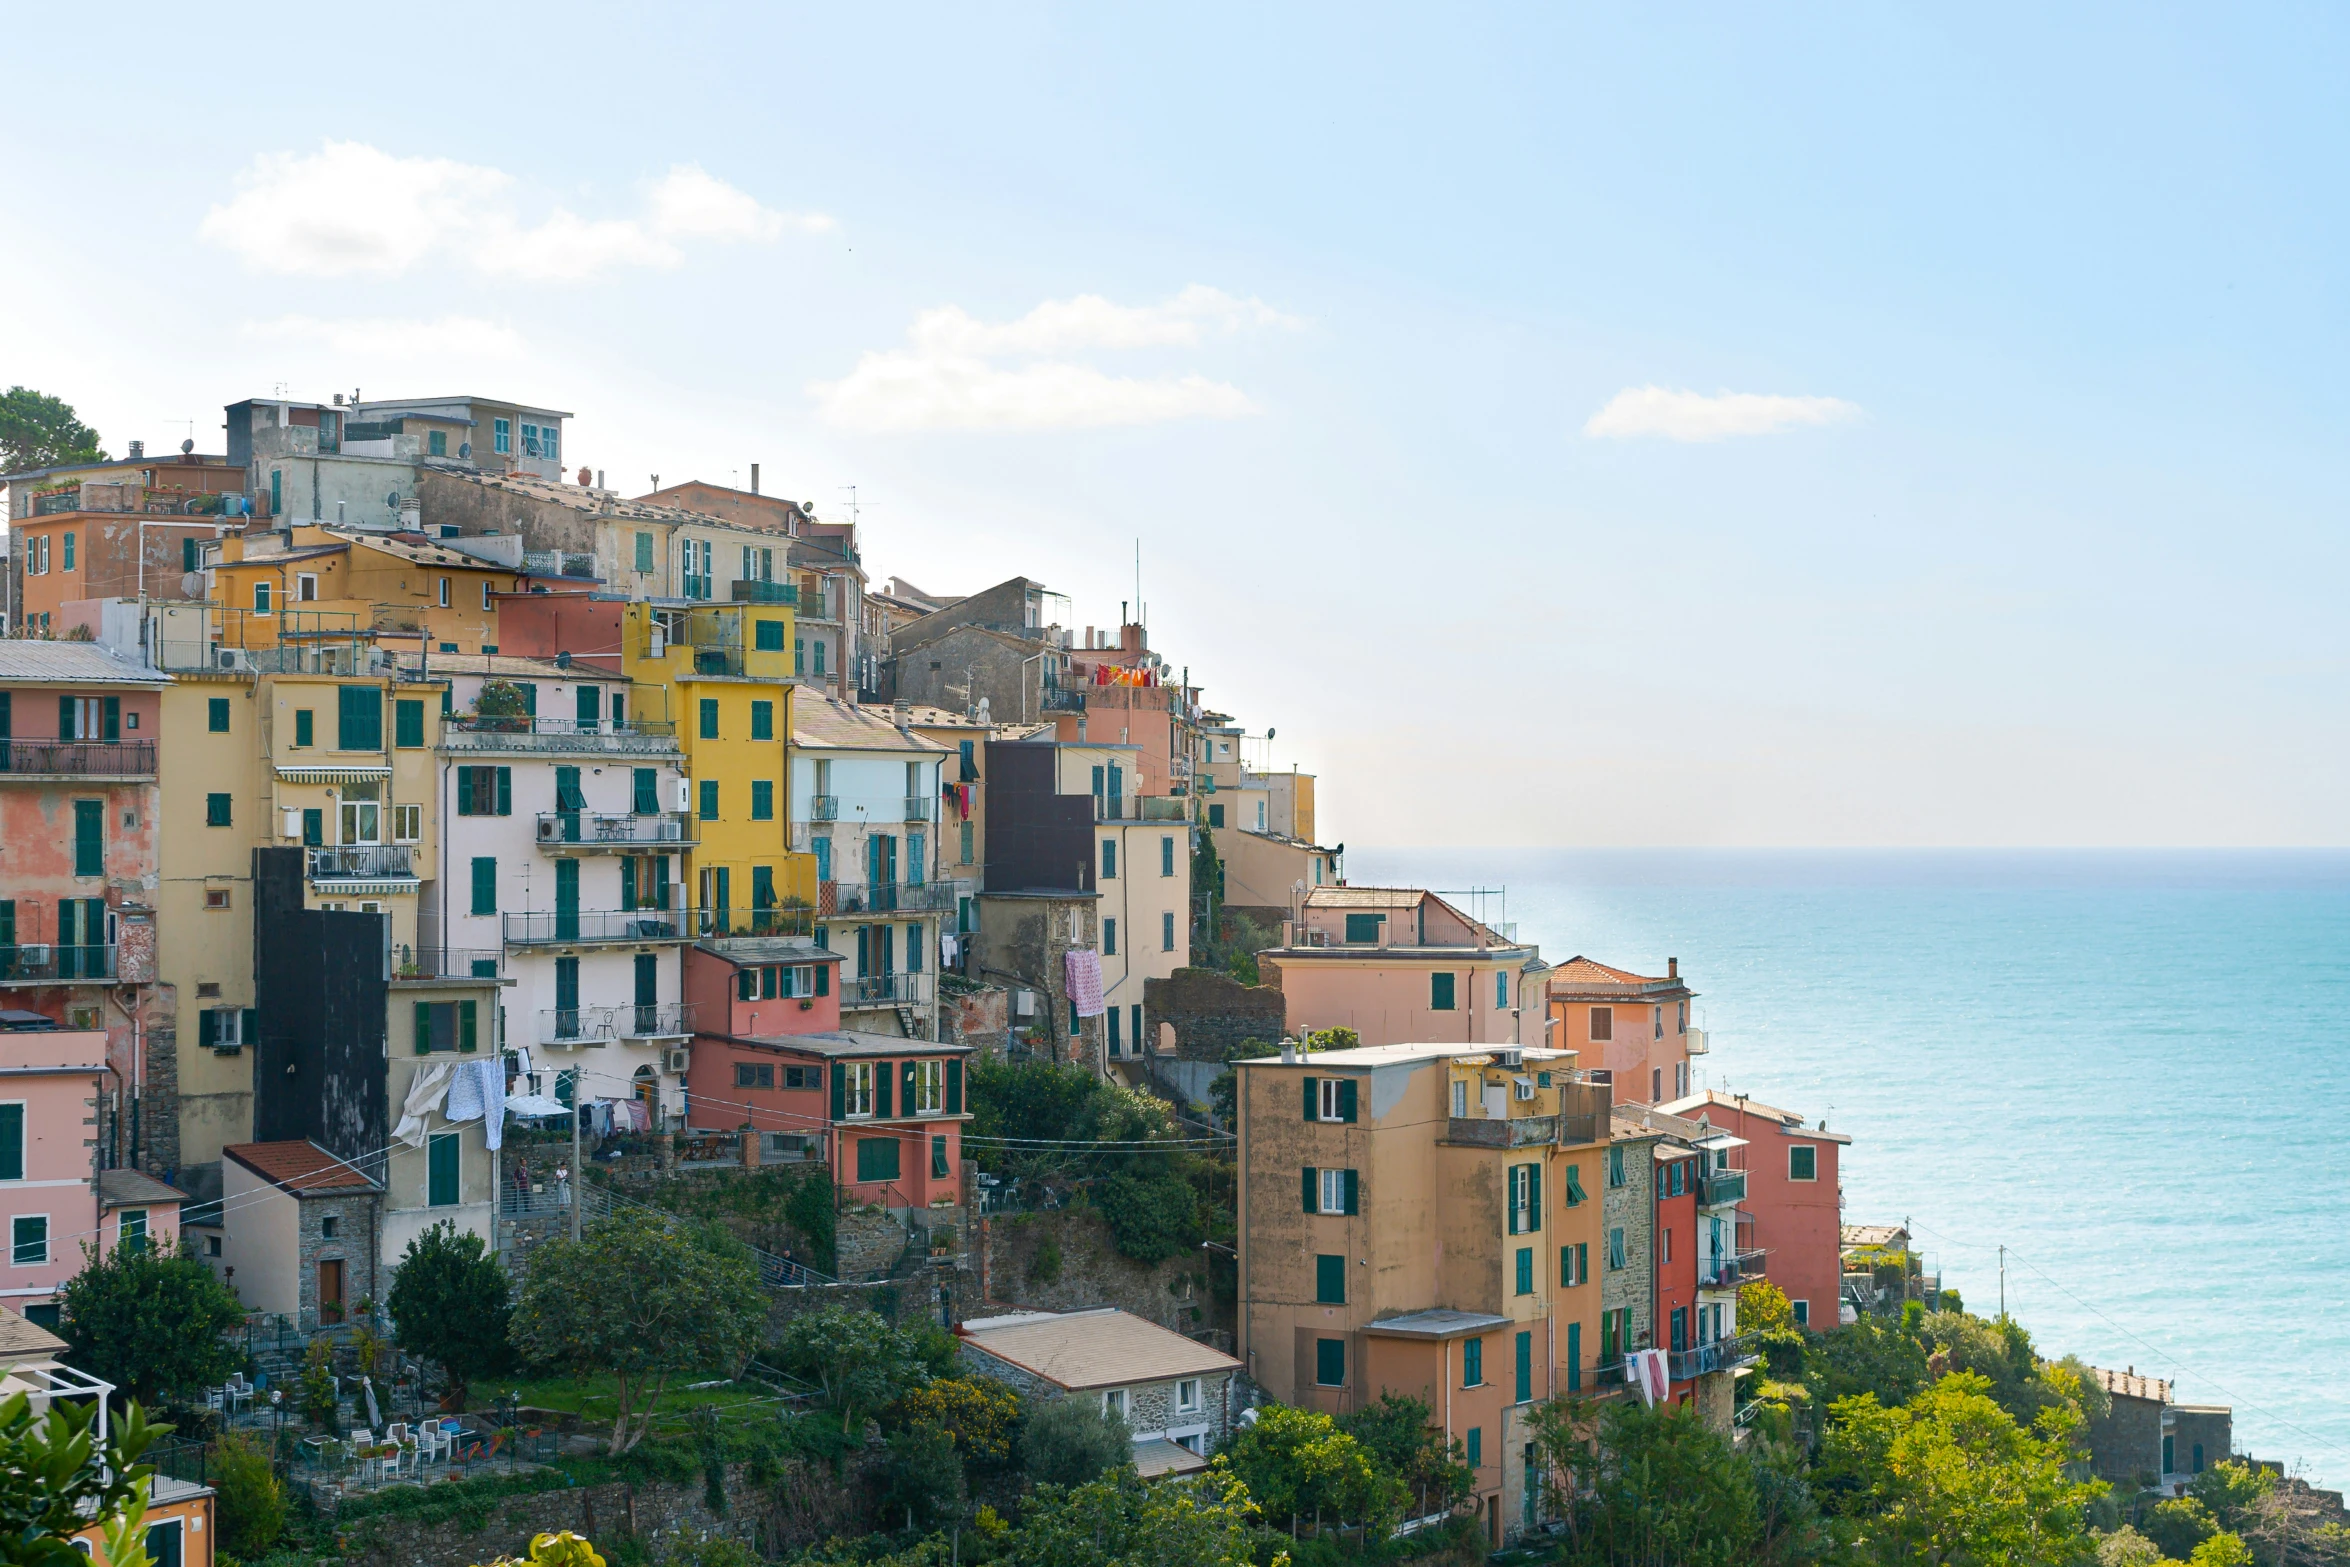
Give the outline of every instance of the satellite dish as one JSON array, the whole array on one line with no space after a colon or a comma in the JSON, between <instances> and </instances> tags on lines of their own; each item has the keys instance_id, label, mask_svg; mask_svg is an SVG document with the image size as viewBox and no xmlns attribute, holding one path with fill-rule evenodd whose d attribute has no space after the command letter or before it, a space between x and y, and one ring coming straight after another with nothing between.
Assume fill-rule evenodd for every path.
<instances>
[{"instance_id":1,"label":"satellite dish","mask_svg":"<svg viewBox=\"0 0 2350 1567\"><path fill-rule=\"evenodd\" d=\"M202 574L198 572L190 572L183 575L181 582L183 596L190 598L203 597L204 581Z\"/></svg>"},{"instance_id":2,"label":"satellite dish","mask_svg":"<svg viewBox=\"0 0 2350 1567\"><path fill-rule=\"evenodd\" d=\"M572 654L568 651L559 651L554 659L557 668L568 670L572 664Z\"/></svg>"},{"instance_id":3,"label":"satellite dish","mask_svg":"<svg viewBox=\"0 0 2350 1567\"><path fill-rule=\"evenodd\" d=\"M386 503L387 507L396 510L400 503L400 497L397 491L387 492Z\"/></svg>"},{"instance_id":4,"label":"satellite dish","mask_svg":"<svg viewBox=\"0 0 2350 1567\"><path fill-rule=\"evenodd\" d=\"M183 454L191 454L194 449L194 443L191 437L183 440L180 448Z\"/></svg>"}]
</instances>

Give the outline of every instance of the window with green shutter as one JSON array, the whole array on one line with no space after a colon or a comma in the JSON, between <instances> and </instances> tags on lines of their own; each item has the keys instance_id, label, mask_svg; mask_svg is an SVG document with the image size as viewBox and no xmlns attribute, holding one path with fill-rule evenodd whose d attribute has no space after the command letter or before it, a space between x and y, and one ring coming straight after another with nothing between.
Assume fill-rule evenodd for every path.
<instances>
[{"instance_id":1,"label":"window with green shutter","mask_svg":"<svg viewBox=\"0 0 2350 1567\"><path fill-rule=\"evenodd\" d=\"M1342 1255L1321 1254L1316 1256L1316 1304L1341 1305L1346 1304L1346 1258Z\"/></svg>"},{"instance_id":2,"label":"window with green shutter","mask_svg":"<svg viewBox=\"0 0 2350 1567\"><path fill-rule=\"evenodd\" d=\"M478 856L471 859L471 913L476 916L495 915L499 912L497 897L497 859L493 856Z\"/></svg>"},{"instance_id":3,"label":"window with green shutter","mask_svg":"<svg viewBox=\"0 0 2350 1567\"><path fill-rule=\"evenodd\" d=\"M754 623L754 645L756 650L782 652L785 646L784 622L777 619L761 618Z\"/></svg>"},{"instance_id":4,"label":"window with green shutter","mask_svg":"<svg viewBox=\"0 0 2350 1567\"><path fill-rule=\"evenodd\" d=\"M1532 1335L1530 1331L1520 1331L1515 1335L1514 1402L1522 1404L1530 1402L1533 1397L1532 1354Z\"/></svg>"},{"instance_id":5,"label":"window with green shutter","mask_svg":"<svg viewBox=\"0 0 2350 1567\"><path fill-rule=\"evenodd\" d=\"M226 698L210 698L207 703L208 717L208 731L215 733L226 733L230 731L230 701Z\"/></svg>"},{"instance_id":6,"label":"window with green shutter","mask_svg":"<svg viewBox=\"0 0 2350 1567\"><path fill-rule=\"evenodd\" d=\"M1531 1247L1517 1248L1515 1256L1515 1293L1519 1295L1531 1295L1534 1291L1534 1253Z\"/></svg>"},{"instance_id":7,"label":"window with green shutter","mask_svg":"<svg viewBox=\"0 0 2350 1567\"><path fill-rule=\"evenodd\" d=\"M713 821L719 819L719 786L716 780L705 779L698 784L700 820Z\"/></svg>"},{"instance_id":8,"label":"window with green shutter","mask_svg":"<svg viewBox=\"0 0 2350 1567\"><path fill-rule=\"evenodd\" d=\"M458 1051L471 1052L476 1050L478 1042L478 1002L468 999L455 1003L457 1043Z\"/></svg>"},{"instance_id":9,"label":"window with green shutter","mask_svg":"<svg viewBox=\"0 0 2350 1567\"><path fill-rule=\"evenodd\" d=\"M650 533L639 532L634 535L634 569L642 574L654 571L654 539Z\"/></svg>"},{"instance_id":10,"label":"window with green shutter","mask_svg":"<svg viewBox=\"0 0 2350 1567\"><path fill-rule=\"evenodd\" d=\"M758 779L751 782L751 820L774 820L774 786L772 780Z\"/></svg>"},{"instance_id":11,"label":"window with green shutter","mask_svg":"<svg viewBox=\"0 0 2350 1567\"><path fill-rule=\"evenodd\" d=\"M1580 1392L1582 1387L1581 1348L1581 1321L1569 1320L1566 1331L1567 1361L1567 1392L1572 1393Z\"/></svg>"},{"instance_id":12,"label":"window with green shutter","mask_svg":"<svg viewBox=\"0 0 2350 1567\"><path fill-rule=\"evenodd\" d=\"M302 841L305 847L323 847L323 808L305 808L302 813Z\"/></svg>"},{"instance_id":13,"label":"window with green shutter","mask_svg":"<svg viewBox=\"0 0 2350 1567\"><path fill-rule=\"evenodd\" d=\"M232 825L232 797L229 793L213 792L206 795L206 826L227 827Z\"/></svg>"},{"instance_id":14,"label":"window with green shutter","mask_svg":"<svg viewBox=\"0 0 2350 1567\"><path fill-rule=\"evenodd\" d=\"M1471 1388L1483 1385L1482 1362L1483 1339L1478 1337L1471 1337L1464 1340L1462 1346L1462 1387Z\"/></svg>"},{"instance_id":15,"label":"window with green shutter","mask_svg":"<svg viewBox=\"0 0 2350 1567\"><path fill-rule=\"evenodd\" d=\"M895 1181L900 1178L899 1138L891 1137L866 1137L857 1139L856 1179L861 1182Z\"/></svg>"},{"instance_id":16,"label":"window with green shutter","mask_svg":"<svg viewBox=\"0 0 2350 1567\"><path fill-rule=\"evenodd\" d=\"M294 714L295 723L294 744L297 748L307 748L315 745L315 714L313 709L297 709Z\"/></svg>"},{"instance_id":17,"label":"window with green shutter","mask_svg":"<svg viewBox=\"0 0 2350 1567\"><path fill-rule=\"evenodd\" d=\"M1794 1145L1789 1148L1789 1180L1808 1182L1816 1180L1816 1147L1812 1145Z\"/></svg>"},{"instance_id":18,"label":"window with green shutter","mask_svg":"<svg viewBox=\"0 0 2350 1567\"><path fill-rule=\"evenodd\" d=\"M104 830L105 802L101 800L75 800L74 805L74 875L79 876L102 876L104 872Z\"/></svg>"},{"instance_id":19,"label":"window with green shutter","mask_svg":"<svg viewBox=\"0 0 2350 1567\"><path fill-rule=\"evenodd\" d=\"M1342 1387L1346 1385L1346 1365L1345 1340L1336 1338L1319 1338L1316 1343L1316 1385L1331 1387Z\"/></svg>"},{"instance_id":20,"label":"window with green shutter","mask_svg":"<svg viewBox=\"0 0 2350 1567\"><path fill-rule=\"evenodd\" d=\"M769 700L754 700L751 704L751 738L756 741L765 741L774 739L773 702Z\"/></svg>"},{"instance_id":21,"label":"window with green shutter","mask_svg":"<svg viewBox=\"0 0 2350 1567\"><path fill-rule=\"evenodd\" d=\"M1566 1202L1570 1208L1578 1206L1587 1198L1580 1181L1579 1164L1570 1162L1564 1165L1564 1189Z\"/></svg>"},{"instance_id":22,"label":"window with green shutter","mask_svg":"<svg viewBox=\"0 0 2350 1567\"><path fill-rule=\"evenodd\" d=\"M1482 1466L1482 1427L1470 1427L1467 1431L1465 1441L1466 1464L1472 1471Z\"/></svg>"},{"instance_id":23,"label":"window with green shutter","mask_svg":"<svg viewBox=\"0 0 2350 1567\"><path fill-rule=\"evenodd\" d=\"M338 712L337 749L346 751L380 752L383 748L382 724L384 693L380 687L347 685L338 688Z\"/></svg>"},{"instance_id":24,"label":"window with green shutter","mask_svg":"<svg viewBox=\"0 0 2350 1567\"><path fill-rule=\"evenodd\" d=\"M428 1155L427 1204L432 1207L453 1206L460 1202L460 1132L443 1132L428 1135Z\"/></svg>"},{"instance_id":25,"label":"window with green shutter","mask_svg":"<svg viewBox=\"0 0 2350 1567\"><path fill-rule=\"evenodd\" d=\"M421 748L425 743L425 705L421 699L400 699L395 704L395 744L401 748Z\"/></svg>"},{"instance_id":26,"label":"window with green shutter","mask_svg":"<svg viewBox=\"0 0 2350 1567\"><path fill-rule=\"evenodd\" d=\"M707 739L719 738L719 703L716 699L704 698L699 700L699 737Z\"/></svg>"},{"instance_id":27,"label":"window with green shutter","mask_svg":"<svg viewBox=\"0 0 2350 1567\"><path fill-rule=\"evenodd\" d=\"M1431 1010L1446 1011L1455 1010L1455 975L1449 972L1431 973Z\"/></svg>"},{"instance_id":28,"label":"window with green shutter","mask_svg":"<svg viewBox=\"0 0 2350 1567\"><path fill-rule=\"evenodd\" d=\"M1350 913L1345 916L1345 941L1350 944L1374 944L1378 941L1383 915L1375 913Z\"/></svg>"},{"instance_id":29,"label":"window with green shutter","mask_svg":"<svg viewBox=\"0 0 2350 1567\"><path fill-rule=\"evenodd\" d=\"M25 1105L21 1103L0 1104L0 1181L16 1181L25 1179L25 1152L24 1139Z\"/></svg>"},{"instance_id":30,"label":"window with green shutter","mask_svg":"<svg viewBox=\"0 0 2350 1567\"><path fill-rule=\"evenodd\" d=\"M946 1113L950 1115L960 1115L963 1109L963 1063L959 1060L951 1060L947 1063L946 1076ZM823 969L819 964L818 973L822 975Z\"/></svg>"},{"instance_id":31,"label":"window with green shutter","mask_svg":"<svg viewBox=\"0 0 2350 1567\"><path fill-rule=\"evenodd\" d=\"M632 811L638 815L656 815L660 812L657 770L652 768L634 768L632 772Z\"/></svg>"},{"instance_id":32,"label":"window with green shutter","mask_svg":"<svg viewBox=\"0 0 2350 1567\"><path fill-rule=\"evenodd\" d=\"M1311 1214L1320 1212L1318 1172L1315 1167L1305 1165L1302 1169L1302 1195L1303 1211Z\"/></svg>"},{"instance_id":33,"label":"window with green shutter","mask_svg":"<svg viewBox=\"0 0 2350 1567\"><path fill-rule=\"evenodd\" d=\"M1608 1151L1607 1170L1607 1184L1611 1187L1623 1187L1626 1183L1625 1149L1619 1145L1610 1147Z\"/></svg>"},{"instance_id":34,"label":"window with green shutter","mask_svg":"<svg viewBox=\"0 0 2350 1567\"><path fill-rule=\"evenodd\" d=\"M1612 1270L1619 1270L1627 1266L1627 1256L1625 1238L1625 1231L1621 1228L1611 1228L1608 1233L1607 1242L1608 1267Z\"/></svg>"}]
</instances>

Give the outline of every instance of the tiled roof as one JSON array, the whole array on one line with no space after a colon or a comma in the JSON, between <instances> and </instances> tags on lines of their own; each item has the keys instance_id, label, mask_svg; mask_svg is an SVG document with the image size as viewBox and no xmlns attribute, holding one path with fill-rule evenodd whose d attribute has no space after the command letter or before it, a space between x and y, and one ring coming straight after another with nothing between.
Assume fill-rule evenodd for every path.
<instances>
[{"instance_id":1,"label":"tiled roof","mask_svg":"<svg viewBox=\"0 0 2350 1567\"><path fill-rule=\"evenodd\" d=\"M1377 1320L1365 1325L1365 1331L1383 1335L1435 1339L1452 1338L1486 1331L1507 1325L1508 1319L1497 1315L1444 1308L1436 1308Z\"/></svg>"},{"instance_id":2,"label":"tiled roof","mask_svg":"<svg viewBox=\"0 0 2350 1567\"><path fill-rule=\"evenodd\" d=\"M256 1175L290 1193L321 1193L377 1190L374 1181L318 1145L305 1139L229 1145L223 1153Z\"/></svg>"},{"instance_id":3,"label":"tiled roof","mask_svg":"<svg viewBox=\"0 0 2350 1567\"><path fill-rule=\"evenodd\" d=\"M168 676L158 671L142 669L112 654L102 646L91 642L10 638L0 640L0 681L18 681L45 684L113 684L160 685L168 682Z\"/></svg>"},{"instance_id":4,"label":"tiled roof","mask_svg":"<svg viewBox=\"0 0 2350 1567\"><path fill-rule=\"evenodd\" d=\"M1686 1117L1702 1117L1711 1109L1739 1110L1760 1118L1779 1121L1788 1133L1816 1140L1845 1144L1852 1140L1849 1135L1808 1127L1799 1113L1778 1108L1749 1097L1744 1097L1718 1090L1708 1090L1658 1107L1665 1112Z\"/></svg>"},{"instance_id":5,"label":"tiled roof","mask_svg":"<svg viewBox=\"0 0 2350 1567\"><path fill-rule=\"evenodd\" d=\"M1653 1000L1692 995L1683 979L1675 976L1649 976L1633 973L1578 955L1551 968L1546 975L1547 993L1553 997L1586 995L1603 998L1631 995Z\"/></svg>"},{"instance_id":6,"label":"tiled roof","mask_svg":"<svg viewBox=\"0 0 2350 1567\"><path fill-rule=\"evenodd\" d=\"M738 966L755 966L789 964L807 964L842 961L842 955L817 946L803 939L780 937L713 937L696 941L696 948Z\"/></svg>"},{"instance_id":7,"label":"tiled roof","mask_svg":"<svg viewBox=\"0 0 2350 1567\"><path fill-rule=\"evenodd\" d=\"M1905 1245L1910 1237L1906 1227L1895 1225L1843 1225L1840 1231L1840 1245L1845 1248L1881 1248L1899 1243Z\"/></svg>"},{"instance_id":8,"label":"tiled roof","mask_svg":"<svg viewBox=\"0 0 2350 1567\"><path fill-rule=\"evenodd\" d=\"M968 1056L974 1052L973 1046L850 1030L840 1030L799 1034L723 1035L733 1043L801 1051L828 1058L935 1056Z\"/></svg>"},{"instance_id":9,"label":"tiled roof","mask_svg":"<svg viewBox=\"0 0 2350 1567\"><path fill-rule=\"evenodd\" d=\"M1660 982L1660 977L1640 975L1609 966L1579 955L1558 965L1553 971L1555 978L1568 981L1583 981L1610 984L1647 984Z\"/></svg>"},{"instance_id":10,"label":"tiled roof","mask_svg":"<svg viewBox=\"0 0 2350 1567\"><path fill-rule=\"evenodd\" d=\"M1239 1360L1115 1307L1059 1314L1037 1313L964 1324L963 1336L978 1348L1073 1391L1242 1369Z\"/></svg>"},{"instance_id":11,"label":"tiled roof","mask_svg":"<svg viewBox=\"0 0 2350 1567\"><path fill-rule=\"evenodd\" d=\"M794 744L821 749L877 750L945 754L949 747L895 726L889 708L854 706L801 686L790 705Z\"/></svg>"},{"instance_id":12,"label":"tiled roof","mask_svg":"<svg viewBox=\"0 0 2350 1567\"><path fill-rule=\"evenodd\" d=\"M0 1365L12 1365L51 1358L67 1349L66 1340L27 1319L15 1310L0 1309Z\"/></svg>"},{"instance_id":13,"label":"tiled roof","mask_svg":"<svg viewBox=\"0 0 2350 1567\"><path fill-rule=\"evenodd\" d=\"M1134 1443L1132 1459L1138 1473L1146 1480L1170 1474L1183 1474L1204 1471L1208 1466L1208 1460L1165 1437Z\"/></svg>"},{"instance_id":14,"label":"tiled roof","mask_svg":"<svg viewBox=\"0 0 2350 1567\"><path fill-rule=\"evenodd\" d=\"M97 1177L97 1189L101 1207L107 1208L168 1203L179 1204L189 1200L185 1193L135 1170L123 1168L101 1171Z\"/></svg>"},{"instance_id":15,"label":"tiled roof","mask_svg":"<svg viewBox=\"0 0 2350 1567\"><path fill-rule=\"evenodd\" d=\"M2091 1368L2108 1394L2169 1404L2171 1396L2171 1384L2166 1380L2136 1375L2133 1368L2119 1372L2101 1368Z\"/></svg>"}]
</instances>

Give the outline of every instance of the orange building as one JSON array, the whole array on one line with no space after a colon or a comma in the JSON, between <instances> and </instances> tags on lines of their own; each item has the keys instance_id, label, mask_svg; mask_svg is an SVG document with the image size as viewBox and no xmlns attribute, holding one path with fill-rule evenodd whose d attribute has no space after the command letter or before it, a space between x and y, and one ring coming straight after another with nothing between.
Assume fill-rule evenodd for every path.
<instances>
[{"instance_id":1,"label":"orange building","mask_svg":"<svg viewBox=\"0 0 2350 1567\"><path fill-rule=\"evenodd\" d=\"M184 452L163 458L144 457L31 471L6 476L11 534L10 570L17 576L15 613L9 630L35 635L63 633L68 621L65 604L97 598L203 599L201 580L187 580L202 569L204 549L224 532L242 527L244 471L220 458Z\"/></svg>"},{"instance_id":2,"label":"orange building","mask_svg":"<svg viewBox=\"0 0 2350 1567\"><path fill-rule=\"evenodd\" d=\"M1660 1104L1689 1092L1689 1058L1706 1052L1704 1034L1689 1027L1689 1004L1695 995L1679 977L1677 959L1668 958L1666 976L1640 976L1579 955L1550 970L1546 977L1550 1047L1575 1051L1592 1070L1607 1073L1617 1102Z\"/></svg>"}]
</instances>

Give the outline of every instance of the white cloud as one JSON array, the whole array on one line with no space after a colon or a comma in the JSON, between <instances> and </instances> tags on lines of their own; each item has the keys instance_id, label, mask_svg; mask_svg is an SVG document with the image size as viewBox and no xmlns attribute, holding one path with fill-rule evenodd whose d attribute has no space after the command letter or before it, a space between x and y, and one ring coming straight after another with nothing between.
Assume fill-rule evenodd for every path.
<instances>
[{"instance_id":1,"label":"white cloud","mask_svg":"<svg viewBox=\"0 0 2350 1567\"><path fill-rule=\"evenodd\" d=\"M449 316L427 321L379 317L335 318L289 315L243 325L245 335L266 341L316 345L339 355L375 360L514 359L521 355L526 345L520 334L506 325L480 318Z\"/></svg>"},{"instance_id":2,"label":"white cloud","mask_svg":"<svg viewBox=\"0 0 2350 1567\"><path fill-rule=\"evenodd\" d=\"M647 189L643 217L586 218L557 206L533 223L522 216L516 180L500 170L443 159L396 156L360 142L326 142L316 154L264 153L241 178L238 194L207 212L197 234L264 271L311 276L396 275L443 254L493 276L532 280L584 278L618 266L674 268L686 259L678 241L771 243L789 228L812 233L832 226L829 217L773 210L694 165L677 165Z\"/></svg>"},{"instance_id":3,"label":"white cloud","mask_svg":"<svg viewBox=\"0 0 2350 1567\"><path fill-rule=\"evenodd\" d=\"M1722 392L1710 395L1652 385L1622 390L1584 424L1584 434L1594 438L1633 438L1653 435L1684 442L1709 442L1735 436L1767 434L1797 426L1830 424L1857 418L1862 412L1857 405L1835 397L1795 396Z\"/></svg>"},{"instance_id":4,"label":"white cloud","mask_svg":"<svg viewBox=\"0 0 2350 1567\"><path fill-rule=\"evenodd\" d=\"M1058 356L1082 350L1197 347L1207 332L1302 324L1254 298L1244 300L1204 285L1192 285L1160 305L1122 306L1096 294L1043 303L1015 321L987 324L954 305L920 312L909 329L908 349L867 352L844 379L809 386L829 423L870 432L933 429L1063 429L1151 423L1188 418L1233 418L1255 413L1257 405L1239 388L1195 374L1150 379L1118 376Z\"/></svg>"}]
</instances>

